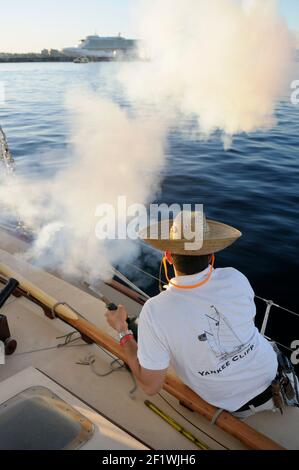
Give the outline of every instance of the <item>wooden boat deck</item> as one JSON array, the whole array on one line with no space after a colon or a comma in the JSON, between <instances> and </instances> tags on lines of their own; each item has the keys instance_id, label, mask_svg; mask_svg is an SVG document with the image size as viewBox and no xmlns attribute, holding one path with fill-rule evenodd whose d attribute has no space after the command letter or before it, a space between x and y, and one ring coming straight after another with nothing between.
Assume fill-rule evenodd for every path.
<instances>
[{"instance_id":1,"label":"wooden boat deck","mask_svg":"<svg viewBox=\"0 0 299 470\"><path fill-rule=\"evenodd\" d=\"M22 383L22 372L27 369L31 371L37 370L45 376L53 380L56 384L92 409L91 414L97 420L101 414L136 438L125 442L123 432L119 430L119 436L114 443L114 448L123 449L136 446L144 446L155 449L184 449L197 450L196 446L162 420L144 405L146 397L140 389L131 397L129 392L133 387L132 377L126 369L114 372L106 377L100 377L93 372L90 366L78 364L91 355L95 358L94 370L102 374L110 370L112 358L95 344L87 345L81 339L66 346L56 347L65 340L57 337L73 332L73 328L57 318L53 320L46 317L41 308L24 298L11 297L2 309L2 313L7 316L12 336L18 341L17 351L11 356L6 357L6 364L0 367L0 382L10 378L14 382ZM103 302L73 285L51 274L22 264L14 254L25 249L24 243L5 233L0 233L0 261L6 264L61 302L66 302L105 332L114 335L104 318L105 306ZM160 396L151 397L151 401L212 449L247 449L243 444L196 413L189 411L180 405L176 399L163 390ZM283 417L269 412L258 414L246 422L288 449L298 449L299 410L287 409ZM103 293L115 303L122 303L134 314L140 311L141 305L112 288L103 284ZM182 414L186 419L179 415L164 401L163 397Z\"/></svg>"}]
</instances>

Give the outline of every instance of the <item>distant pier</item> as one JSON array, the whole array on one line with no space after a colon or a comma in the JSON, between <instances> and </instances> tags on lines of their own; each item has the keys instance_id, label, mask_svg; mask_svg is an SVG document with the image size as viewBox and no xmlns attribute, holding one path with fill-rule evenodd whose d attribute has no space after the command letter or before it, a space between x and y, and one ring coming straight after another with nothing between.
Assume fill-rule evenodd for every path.
<instances>
[{"instance_id":1,"label":"distant pier","mask_svg":"<svg viewBox=\"0 0 299 470\"><path fill-rule=\"evenodd\" d=\"M4 56L0 54L0 63L23 63L46 62L74 62L74 57L63 56L51 57L44 57L39 54L8 54ZM119 59L109 58L89 57L89 62L115 62L121 60L135 60L130 58L124 59L126 58Z\"/></svg>"},{"instance_id":2,"label":"distant pier","mask_svg":"<svg viewBox=\"0 0 299 470\"><path fill-rule=\"evenodd\" d=\"M0 53L0 63L6 63L39 62L73 62L75 58L74 56L70 56L60 51L56 50L45 50L40 53ZM105 62L122 61L127 61L138 60L137 56L123 54L122 56L115 57L98 57L88 56L88 60L91 62Z\"/></svg>"}]
</instances>

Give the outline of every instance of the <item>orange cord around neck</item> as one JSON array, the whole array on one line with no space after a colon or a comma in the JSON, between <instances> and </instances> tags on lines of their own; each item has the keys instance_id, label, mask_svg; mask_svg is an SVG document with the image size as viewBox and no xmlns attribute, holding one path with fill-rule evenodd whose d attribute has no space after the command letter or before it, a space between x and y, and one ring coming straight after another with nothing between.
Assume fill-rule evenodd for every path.
<instances>
[{"instance_id":1,"label":"orange cord around neck","mask_svg":"<svg viewBox=\"0 0 299 470\"><path fill-rule=\"evenodd\" d=\"M167 264L167 259L165 255L163 258L163 264L166 278L169 284L176 288L181 289L194 289L202 286L207 283L210 279L213 271L215 260L215 254L214 256L213 254L209 272L205 279L194 285L189 285L185 286L176 284L169 279L168 275Z\"/></svg>"}]
</instances>

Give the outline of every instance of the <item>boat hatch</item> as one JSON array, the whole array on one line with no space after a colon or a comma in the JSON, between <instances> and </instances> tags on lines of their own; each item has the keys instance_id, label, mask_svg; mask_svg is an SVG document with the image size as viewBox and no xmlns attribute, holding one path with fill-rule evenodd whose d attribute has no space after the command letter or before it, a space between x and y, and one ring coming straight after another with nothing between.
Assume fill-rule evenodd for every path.
<instances>
[{"instance_id":1,"label":"boat hatch","mask_svg":"<svg viewBox=\"0 0 299 470\"><path fill-rule=\"evenodd\" d=\"M77 449L87 442L92 436L94 432L94 427L91 421L81 414L74 408L60 398L48 388L40 386L34 386L23 391L0 405L0 450L18 450L22 449L31 450L52 450Z\"/></svg>"}]
</instances>

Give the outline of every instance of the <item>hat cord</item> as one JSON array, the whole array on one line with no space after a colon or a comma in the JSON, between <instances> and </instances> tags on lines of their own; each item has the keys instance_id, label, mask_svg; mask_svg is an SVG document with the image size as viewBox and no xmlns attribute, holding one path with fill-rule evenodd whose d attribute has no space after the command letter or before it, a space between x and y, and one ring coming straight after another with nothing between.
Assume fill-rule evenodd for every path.
<instances>
[{"instance_id":1,"label":"hat cord","mask_svg":"<svg viewBox=\"0 0 299 470\"><path fill-rule=\"evenodd\" d=\"M166 256L163 257L162 261L164 268L166 278L169 284L176 288L181 289L194 289L202 286L207 283L208 283L211 278L215 262L215 255L212 255L212 259L209 272L205 279L196 284L192 285L182 286L184 285L178 285L176 284L168 277L167 260Z\"/></svg>"}]
</instances>

